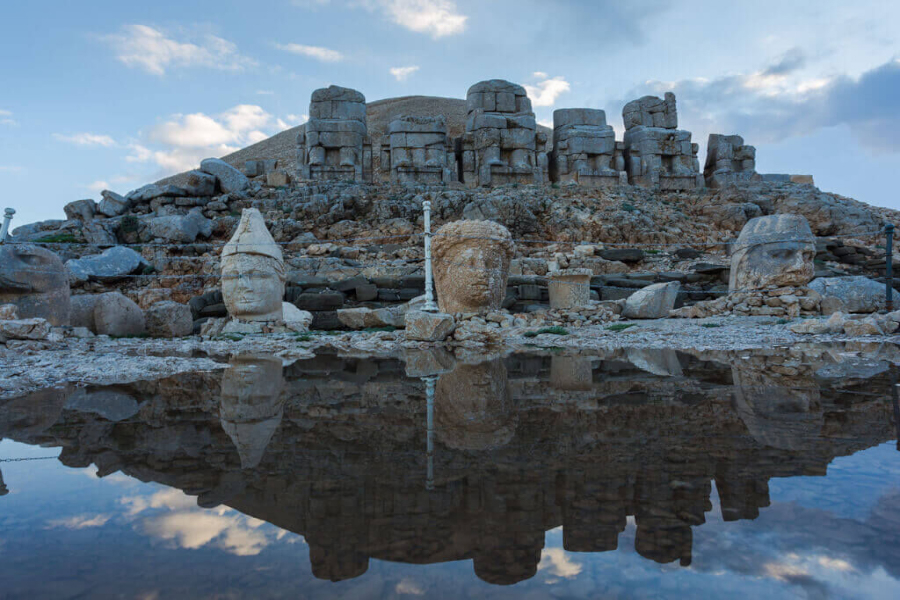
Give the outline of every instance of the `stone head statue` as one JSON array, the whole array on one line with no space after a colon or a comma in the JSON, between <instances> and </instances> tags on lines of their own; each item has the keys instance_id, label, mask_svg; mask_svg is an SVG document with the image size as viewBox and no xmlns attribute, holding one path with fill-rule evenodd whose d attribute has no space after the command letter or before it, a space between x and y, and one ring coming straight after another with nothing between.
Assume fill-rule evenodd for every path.
<instances>
[{"instance_id":1,"label":"stone head statue","mask_svg":"<svg viewBox=\"0 0 900 600\"><path fill-rule=\"evenodd\" d=\"M814 275L815 239L805 218L799 215L782 214L753 218L743 227L732 254L729 290L752 290L785 286L803 286L810 282Z\"/></svg>"},{"instance_id":2,"label":"stone head statue","mask_svg":"<svg viewBox=\"0 0 900 600\"><path fill-rule=\"evenodd\" d=\"M435 388L435 426L438 439L448 447L460 450L478 451L505 446L514 436L517 424L517 417L509 388L506 368L500 358L479 364L460 364L451 372L441 376Z\"/></svg>"},{"instance_id":3,"label":"stone head statue","mask_svg":"<svg viewBox=\"0 0 900 600\"><path fill-rule=\"evenodd\" d=\"M510 264L514 251L514 245L510 233L504 226L488 221L472 221L464 220L447 224L436 233L433 243L434 275L440 311L447 313L481 313L500 309L505 296Z\"/></svg>"},{"instance_id":4,"label":"stone head statue","mask_svg":"<svg viewBox=\"0 0 900 600\"><path fill-rule=\"evenodd\" d=\"M234 318L244 321L274 321L283 319L282 302L284 291L285 271L282 252L270 234L258 209L245 209L236 231L222 252L222 294L229 314Z\"/></svg>"},{"instance_id":5,"label":"stone head statue","mask_svg":"<svg viewBox=\"0 0 900 600\"><path fill-rule=\"evenodd\" d=\"M283 384L282 361L276 357L249 354L236 356L230 360L230 368L223 374L221 390L220 419L223 429L233 441L241 458L242 468L253 468L259 464L271 438L282 420L284 400L281 396Z\"/></svg>"},{"instance_id":6,"label":"stone head statue","mask_svg":"<svg viewBox=\"0 0 900 600\"><path fill-rule=\"evenodd\" d=\"M0 244L0 304L13 304L17 306L20 318L43 318L55 326L68 325L70 316L70 289L67 269L56 254L44 248L30 244Z\"/></svg>"}]
</instances>

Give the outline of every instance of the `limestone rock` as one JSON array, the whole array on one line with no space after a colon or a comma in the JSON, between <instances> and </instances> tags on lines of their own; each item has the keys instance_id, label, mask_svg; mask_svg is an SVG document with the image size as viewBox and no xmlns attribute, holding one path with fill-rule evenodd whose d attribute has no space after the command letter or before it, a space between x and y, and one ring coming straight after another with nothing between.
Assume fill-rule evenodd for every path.
<instances>
[{"instance_id":1,"label":"limestone rock","mask_svg":"<svg viewBox=\"0 0 900 600\"><path fill-rule=\"evenodd\" d=\"M342 309L337 310L338 319L345 326L350 329L356 330L369 328L390 327L405 327L406 306L402 305L400 306L376 309L362 307L358 308Z\"/></svg>"},{"instance_id":2,"label":"limestone rock","mask_svg":"<svg viewBox=\"0 0 900 600\"><path fill-rule=\"evenodd\" d=\"M852 313L870 313L883 309L885 305L885 285L862 276L818 278L809 283L809 287L819 293L826 299L835 298L843 302L842 310Z\"/></svg>"},{"instance_id":3,"label":"limestone rock","mask_svg":"<svg viewBox=\"0 0 900 600\"><path fill-rule=\"evenodd\" d=\"M674 306L680 286L679 282L669 282L656 284L641 289L628 296L622 316L633 319L654 319L667 317Z\"/></svg>"},{"instance_id":4,"label":"limestone rock","mask_svg":"<svg viewBox=\"0 0 900 600\"><path fill-rule=\"evenodd\" d=\"M0 320L14 320L19 319L18 308L13 304L2 304L0 307Z\"/></svg>"},{"instance_id":5,"label":"limestone rock","mask_svg":"<svg viewBox=\"0 0 900 600\"><path fill-rule=\"evenodd\" d=\"M775 199L775 208L778 213L789 213L804 216L807 220L812 230L817 236L840 235L859 233L876 233L882 229L882 221L876 214L862 203L835 195L822 192L811 186L792 186L790 193L787 197Z\"/></svg>"},{"instance_id":6,"label":"limestone rock","mask_svg":"<svg viewBox=\"0 0 900 600\"><path fill-rule=\"evenodd\" d=\"M292 304L284 302L283 305L283 319L290 329L294 331L307 331L312 323L314 316L309 312L298 308Z\"/></svg>"},{"instance_id":7,"label":"limestone rock","mask_svg":"<svg viewBox=\"0 0 900 600\"><path fill-rule=\"evenodd\" d=\"M802 334L811 334L816 335L829 333L830 329L825 320L817 319L807 319L796 323L792 324L790 328L793 333Z\"/></svg>"},{"instance_id":8,"label":"limestone rock","mask_svg":"<svg viewBox=\"0 0 900 600\"><path fill-rule=\"evenodd\" d=\"M192 170L185 175L187 179L185 189L191 196L199 196L203 197L216 195L216 176L199 170Z\"/></svg>"},{"instance_id":9,"label":"limestone rock","mask_svg":"<svg viewBox=\"0 0 900 600\"><path fill-rule=\"evenodd\" d=\"M222 252L222 290L224 302L233 318L245 321L279 321L283 319L283 305L285 273L282 251L270 234L258 209L245 209L234 234Z\"/></svg>"},{"instance_id":10,"label":"limestone rock","mask_svg":"<svg viewBox=\"0 0 900 600\"><path fill-rule=\"evenodd\" d=\"M218 179L221 190L226 193L245 191L249 186L249 179L241 172L222 160L215 158L209 158L202 161L199 170L214 176Z\"/></svg>"},{"instance_id":11,"label":"limestone rock","mask_svg":"<svg viewBox=\"0 0 900 600\"><path fill-rule=\"evenodd\" d=\"M30 319L7 320L0 320L0 341L5 342L8 340L45 340L50 335L51 329L51 325L47 320L40 318L28 318Z\"/></svg>"},{"instance_id":12,"label":"limestone rock","mask_svg":"<svg viewBox=\"0 0 900 600\"><path fill-rule=\"evenodd\" d=\"M21 318L44 318L54 326L68 325L70 314L70 289L68 272L58 256L45 248L28 244L0 244L0 304L14 304Z\"/></svg>"},{"instance_id":13,"label":"limestone rock","mask_svg":"<svg viewBox=\"0 0 900 600\"><path fill-rule=\"evenodd\" d=\"M729 286L730 291L763 289L769 287L805 286L814 276L815 240L807 222L802 216L782 214L753 218L744 226L733 250Z\"/></svg>"},{"instance_id":14,"label":"limestone rock","mask_svg":"<svg viewBox=\"0 0 900 600\"><path fill-rule=\"evenodd\" d=\"M114 192L107 190L101 192L102 199L97 209L98 212L108 217L113 217L118 216L124 213L129 209L131 204L130 200Z\"/></svg>"},{"instance_id":15,"label":"limestone rock","mask_svg":"<svg viewBox=\"0 0 900 600\"><path fill-rule=\"evenodd\" d=\"M65 266L73 280L80 282L91 280L108 281L113 281L141 270L149 264L140 254L124 246L116 246L106 250L100 254L67 261Z\"/></svg>"},{"instance_id":16,"label":"limestone rock","mask_svg":"<svg viewBox=\"0 0 900 600\"><path fill-rule=\"evenodd\" d=\"M95 220L84 222L81 231L86 243L98 246L115 246L117 243L117 239L111 228L107 225L108 221L104 220Z\"/></svg>"},{"instance_id":17,"label":"limestone rock","mask_svg":"<svg viewBox=\"0 0 900 600\"><path fill-rule=\"evenodd\" d=\"M453 337L454 341L465 347L498 346L503 345L503 337L499 328L490 326L484 323L470 320L461 322L453 332Z\"/></svg>"},{"instance_id":18,"label":"limestone rock","mask_svg":"<svg viewBox=\"0 0 900 600\"><path fill-rule=\"evenodd\" d=\"M430 313L422 311L408 311L405 316L406 335L408 339L418 341L435 342L442 341L448 337L454 331L455 325L454 319L451 315L443 313Z\"/></svg>"},{"instance_id":19,"label":"limestone rock","mask_svg":"<svg viewBox=\"0 0 900 600\"><path fill-rule=\"evenodd\" d=\"M884 334L881 328L875 320L870 317L865 319L857 320L853 319L845 321L844 326L844 333L849 336L879 336Z\"/></svg>"},{"instance_id":20,"label":"limestone rock","mask_svg":"<svg viewBox=\"0 0 900 600\"><path fill-rule=\"evenodd\" d=\"M442 346L432 346L424 349L416 348L409 348L404 351L403 359L405 363L406 376L412 378L432 377L452 371L456 365L456 361L453 355Z\"/></svg>"},{"instance_id":21,"label":"limestone rock","mask_svg":"<svg viewBox=\"0 0 900 600\"><path fill-rule=\"evenodd\" d=\"M132 203L145 203L160 197L166 196L173 197L181 197L189 195L186 189L172 185L165 185L149 184L130 192L124 197Z\"/></svg>"},{"instance_id":22,"label":"limestone rock","mask_svg":"<svg viewBox=\"0 0 900 600\"><path fill-rule=\"evenodd\" d=\"M836 334L843 332L844 325L845 319L844 314L840 312L836 312L830 316L826 323L829 333Z\"/></svg>"},{"instance_id":23,"label":"limestone rock","mask_svg":"<svg viewBox=\"0 0 900 600\"><path fill-rule=\"evenodd\" d=\"M847 310L842 299L828 296L821 299L820 306L820 312L824 315L829 315Z\"/></svg>"},{"instance_id":24,"label":"limestone rock","mask_svg":"<svg viewBox=\"0 0 900 600\"><path fill-rule=\"evenodd\" d=\"M436 233L433 245L435 283L440 311L447 313L484 313L500 309L505 296L511 258L514 252L514 245L509 231L501 225L485 221L455 221L444 226Z\"/></svg>"},{"instance_id":25,"label":"limestone rock","mask_svg":"<svg viewBox=\"0 0 900 600\"><path fill-rule=\"evenodd\" d=\"M91 199L86 199L82 200L77 200L69 203L64 206L64 211L68 220L73 220L77 219L86 222L94 218L97 211L97 205L95 201Z\"/></svg>"},{"instance_id":26,"label":"limestone rock","mask_svg":"<svg viewBox=\"0 0 900 600\"><path fill-rule=\"evenodd\" d=\"M172 301L161 301L150 306L145 313L147 333L153 337L168 338L183 337L191 334L193 326L192 314L189 306Z\"/></svg>"},{"instance_id":27,"label":"limestone rock","mask_svg":"<svg viewBox=\"0 0 900 600\"><path fill-rule=\"evenodd\" d=\"M173 215L156 217L149 220L150 233L155 238L160 238L168 242L189 244L194 242L198 236L209 237L212 231L212 224L210 220L205 218L199 211L192 211L186 215Z\"/></svg>"},{"instance_id":28,"label":"limestone rock","mask_svg":"<svg viewBox=\"0 0 900 600\"><path fill-rule=\"evenodd\" d=\"M101 293L97 298L93 313L95 332L100 335L107 335L119 337L124 336L135 336L144 334L146 330L145 318L143 312L137 304L118 292Z\"/></svg>"}]
</instances>

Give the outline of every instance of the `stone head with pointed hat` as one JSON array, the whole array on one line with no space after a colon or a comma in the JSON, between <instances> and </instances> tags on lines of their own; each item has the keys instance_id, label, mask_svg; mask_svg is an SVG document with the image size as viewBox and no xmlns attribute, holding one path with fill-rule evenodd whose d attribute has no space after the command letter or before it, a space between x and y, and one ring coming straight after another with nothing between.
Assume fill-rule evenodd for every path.
<instances>
[{"instance_id":1,"label":"stone head with pointed hat","mask_svg":"<svg viewBox=\"0 0 900 600\"><path fill-rule=\"evenodd\" d=\"M281 250L267 229L261 214L257 209L245 209L233 237L222 251L222 289L224 302L232 318L244 321L276 321L283 319L282 302L284 292L285 268Z\"/></svg>"}]
</instances>

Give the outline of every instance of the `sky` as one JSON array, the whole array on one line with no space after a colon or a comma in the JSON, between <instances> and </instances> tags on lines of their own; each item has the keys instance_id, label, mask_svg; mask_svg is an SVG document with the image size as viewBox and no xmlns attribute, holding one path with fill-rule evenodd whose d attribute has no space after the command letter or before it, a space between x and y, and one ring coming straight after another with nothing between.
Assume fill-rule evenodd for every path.
<instances>
[{"instance_id":1,"label":"sky","mask_svg":"<svg viewBox=\"0 0 900 600\"><path fill-rule=\"evenodd\" d=\"M900 2L889 0L845 0L727 2L703 0L264 0L253 2L157 0L151 3L87 0L17 2L3 5L0 29L0 206L17 209L14 225L64 216L62 206L75 199L98 198L103 188L124 193L169 174L196 167L204 157L221 156L306 121L311 91L334 83L360 90L370 100L417 94L464 98L469 85L497 77L526 85L540 123L551 124L553 109L578 107L605 109L608 122L622 135L621 107L632 98L674 90L678 99L679 127L693 132L703 162L709 133L741 134L756 149L759 172L812 174L821 189L900 210L892 175L900 170Z\"/></svg>"}]
</instances>

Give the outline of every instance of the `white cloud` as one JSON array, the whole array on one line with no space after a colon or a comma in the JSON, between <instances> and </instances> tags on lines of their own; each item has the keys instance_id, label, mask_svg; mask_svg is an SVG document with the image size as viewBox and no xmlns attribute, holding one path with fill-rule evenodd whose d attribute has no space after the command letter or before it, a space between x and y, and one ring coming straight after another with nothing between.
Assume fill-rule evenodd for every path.
<instances>
[{"instance_id":1,"label":"white cloud","mask_svg":"<svg viewBox=\"0 0 900 600\"><path fill-rule=\"evenodd\" d=\"M137 24L123 26L121 33L102 36L101 39L112 47L117 60L130 67L142 69L150 73L162 76L170 68L204 67L225 70L241 70L247 67L257 65L256 61L239 54L235 44L219 37L207 35L198 43L175 40L162 32L149 26Z\"/></svg>"},{"instance_id":2,"label":"white cloud","mask_svg":"<svg viewBox=\"0 0 900 600\"><path fill-rule=\"evenodd\" d=\"M0 173L16 173L23 172L24 168L20 166L10 165L0 165Z\"/></svg>"},{"instance_id":3,"label":"white cloud","mask_svg":"<svg viewBox=\"0 0 900 600\"><path fill-rule=\"evenodd\" d=\"M283 131L302 124L308 121L308 115L304 114L299 115L293 114L288 114L282 120L281 118L277 119L276 124L279 130Z\"/></svg>"},{"instance_id":4,"label":"white cloud","mask_svg":"<svg viewBox=\"0 0 900 600\"><path fill-rule=\"evenodd\" d=\"M110 515L99 514L94 516L86 515L75 516L67 518L48 521L47 528L63 528L77 530L96 527L101 527L107 523L111 517Z\"/></svg>"},{"instance_id":5,"label":"white cloud","mask_svg":"<svg viewBox=\"0 0 900 600\"><path fill-rule=\"evenodd\" d=\"M107 135L87 133L79 133L67 135L56 133L52 135L57 140L81 146L94 146L111 147L116 145L115 139Z\"/></svg>"},{"instance_id":6,"label":"white cloud","mask_svg":"<svg viewBox=\"0 0 900 600\"><path fill-rule=\"evenodd\" d=\"M535 72L534 77L540 81L535 85L526 85L524 86L535 107L549 107L554 106L558 97L564 93L570 91L571 87L569 83L561 76L550 78L546 73L540 72Z\"/></svg>"},{"instance_id":7,"label":"white cloud","mask_svg":"<svg viewBox=\"0 0 900 600\"><path fill-rule=\"evenodd\" d=\"M107 190L111 188L109 182L102 180L98 180L86 185L87 189L98 193L104 190Z\"/></svg>"},{"instance_id":8,"label":"white cloud","mask_svg":"<svg viewBox=\"0 0 900 600\"><path fill-rule=\"evenodd\" d=\"M14 114L10 111L0 109L0 125L13 126L18 125L18 122L12 118Z\"/></svg>"},{"instance_id":9,"label":"white cloud","mask_svg":"<svg viewBox=\"0 0 900 600\"><path fill-rule=\"evenodd\" d=\"M324 62L341 62L344 58L342 53L338 51L324 47L305 45L294 43L276 44L277 48L290 53L309 57Z\"/></svg>"},{"instance_id":10,"label":"white cloud","mask_svg":"<svg viewBox=\"0 0 900 600\"><path fill-rule=\"evenodd\" d=\"M468 17L460 13L454 0L377 0L376 3L391 20L405 28L418 33L427 33L435 39L460 33L464 31Z\"/></svg>"},{"instance_id":11,"label":"white cloud","mask_svg":"<svg viewBox=\"0 0 900 600\"><path fill-rule=\"evenodd\" d=\"M275 95L275 92L270 90L259 90L255 93L258 95Z\"/></svg>"},{"instance_id":12,"label":"white cloud","mask_svg":"<svg viewBox=\"0 0 900 600\"><path fill-rule=\"evenodd\" d=\"M580 574L583 568L581 564L572 561L563 549L558 548L546 548L542 551L541 560L538 566L539 571L546 570L551 574L555 576L570 579Z\"/></svg>"},{"instance_id":13,"label":"white cloud","mask_svg":"<svg viewBox=\"0 0 900 600\"><path fill-rule=\"evenodd\" d=\"M407 66L405 67L395 67L390 69L390 73L394 76L397 81L402 82L406 80L413 74L421 68L418 66Z\"/></svg>"}]
</instances>

